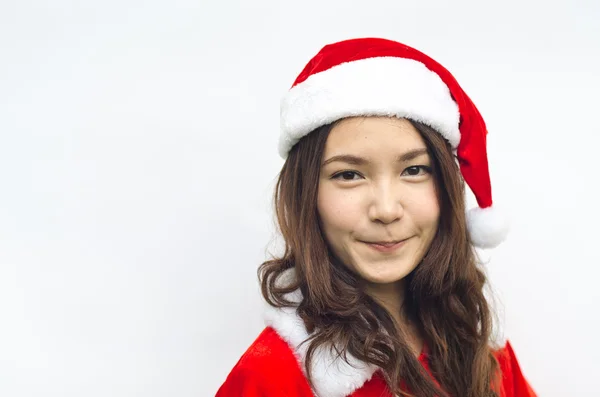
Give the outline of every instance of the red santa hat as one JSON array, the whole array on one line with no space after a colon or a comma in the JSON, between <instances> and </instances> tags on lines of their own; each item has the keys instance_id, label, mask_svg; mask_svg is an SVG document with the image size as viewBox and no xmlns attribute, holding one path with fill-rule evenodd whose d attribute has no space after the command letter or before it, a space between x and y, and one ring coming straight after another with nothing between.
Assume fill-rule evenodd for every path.
<instances>
[{"instance_id":1,"label":"red santa hat","mask_svg":"<svg viewBox=\"0 0 600 397\"><path fill-rule=\"evenodd\" d=\"M445 138L455 151L463 178L475 196L479 206L468 211L467 222L471 239L475 246L483 248L495 247L505 239L508 231L508 219L493 206L486 147L486 125L477 108L449 71L430 57L411 47L394 41L378 38L358 38L326 45L310 60L281 101L281 133L279 143L279 154L285 159L290 149L303 137L319 127L346 117L359 116L391 116L410 119L429 125Z\"/></svg>"}]
</instances>

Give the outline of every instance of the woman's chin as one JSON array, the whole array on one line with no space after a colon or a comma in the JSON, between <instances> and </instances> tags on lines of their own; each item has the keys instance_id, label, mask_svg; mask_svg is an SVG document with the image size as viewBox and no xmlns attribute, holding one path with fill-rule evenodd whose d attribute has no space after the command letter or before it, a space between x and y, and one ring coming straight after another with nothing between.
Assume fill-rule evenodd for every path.
<instances>
[{"instance_id":1,"label":"woman's chin","mask_svg":"<svg viewBox=\"0 0 600 397\"><path fill-rule=\"evenodd\" d=\"M373 284L393 284L405 278L414 268L413 266L400 266L392 268L374 268L370 266L358 266L357 272L360 277L367 282Z\"/></svg>"}]
</instances>

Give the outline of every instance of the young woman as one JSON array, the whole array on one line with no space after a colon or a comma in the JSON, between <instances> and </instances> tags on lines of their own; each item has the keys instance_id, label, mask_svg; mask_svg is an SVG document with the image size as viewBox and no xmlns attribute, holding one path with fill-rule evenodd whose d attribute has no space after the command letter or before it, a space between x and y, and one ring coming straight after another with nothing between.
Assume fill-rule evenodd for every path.
<instances>
[{"instance_id":1,"label":"young woman","mask_svg":"<svg viewBox=\"0 0 600 397\"><path fill-rule=\"evenodd\" d=\"M286 247L282 257L265 262L259 271L263 294L267 304L265 329L237 363L217 393L217 397L299 397L388 396L521 397L536 396L522 374L510 343L499 347L492 342L492 314L483 292L487 279L477 263L474 247L495 247L507 233L506 221L492 204L486 149L486 125L473 103L446 69L424 54L399 42L365 37L326 45L306 66L282 101L279 152L285 160L275 191L276 214ZM464 182L475 194L479 207L465 212Z\"/></svg>"}]
</instances>

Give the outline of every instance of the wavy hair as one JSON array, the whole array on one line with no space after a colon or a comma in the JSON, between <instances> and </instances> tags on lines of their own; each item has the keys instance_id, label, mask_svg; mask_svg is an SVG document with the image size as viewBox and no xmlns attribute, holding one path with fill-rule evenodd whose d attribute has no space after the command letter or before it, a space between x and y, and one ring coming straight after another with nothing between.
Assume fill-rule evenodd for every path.
<instances>
[{"instance_id":1,"label":"wavy hair","mask_svg":"<svg viewBox=\"0 0 600 397\"><path fill-rule=\"evenodd\" d=\"M447 141L431 128L415 121L410 121L424 139L433 162L433 171L440 208L440 217L438 229L429 249L419 264L406 278L404 314L415 321L428 347L428 359L434 379L429 376L410 349L402 329L398 329L390 313L363 291L361 279L335 258L322 233L317 208L318 181L326 140L334 124L324 125L303 138L292 148L279 175L274 194L275 213L286 248L281 256L267 261L258 268L263 297L274 307L296 306L284 298L286 294L299 289L304 299L297 305L297 312L303 320L310 336L304 369L311 384L310 364L317 349L324 348L334 349L345 360L348 353L362 361L379 367L391 392L397 395L482 397L495 397L498 367L490 345L493 322L493 315L484 294L486 276L477 265L476 255L466 228L464 183L451 148ZM289 268L296 268L295 284L282 286L276 280Z\"/></svg>"}]
</instances>

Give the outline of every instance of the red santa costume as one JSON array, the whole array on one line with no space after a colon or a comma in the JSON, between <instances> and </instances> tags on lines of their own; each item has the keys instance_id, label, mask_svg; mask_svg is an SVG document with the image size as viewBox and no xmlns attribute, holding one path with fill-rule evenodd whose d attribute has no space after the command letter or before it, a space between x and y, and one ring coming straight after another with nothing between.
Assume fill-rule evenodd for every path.
<instances>
[{"instance_id":1,"label":"red santa costume","mask_svg":"<svg viewBox=\"0 0 600 397\"><path fill-rule=\"evenodd\" d=\"M325 46L309 62L281 101L281 132L279 144L280 155L285 159L289 151L300 139L319 127L347 117L358 116L390 116L411 119L428 125L439 133L451 144L459 164L462 176L474 194L479 206L467 212L467 223L471 241L476 247L489 248L497 245L506 237L508 226L505 217L493 206L486 148L486 126L478 110L450 73L433 59L413 48L391 40L372 38L362 38L343 41ZM309 336L305 326L294 307L276 308L267 305L266 312L267 327L243 355L218 391L216 397L346 397L391 396L379 369L350 355L345 359L326 349L318 349L311 363L312 387L305 376L305 357L308 346L305 342ZM499 364L499 397L535 397L534 393L522 373L511 345L507 342L504 347L493 352ZM431 376L426 344L418 360ZM298 303L302 300L300 290L288 294L287 300ZM289 269L285 277L295 277L294 269Z\"/></svg>"}]
</instances>

